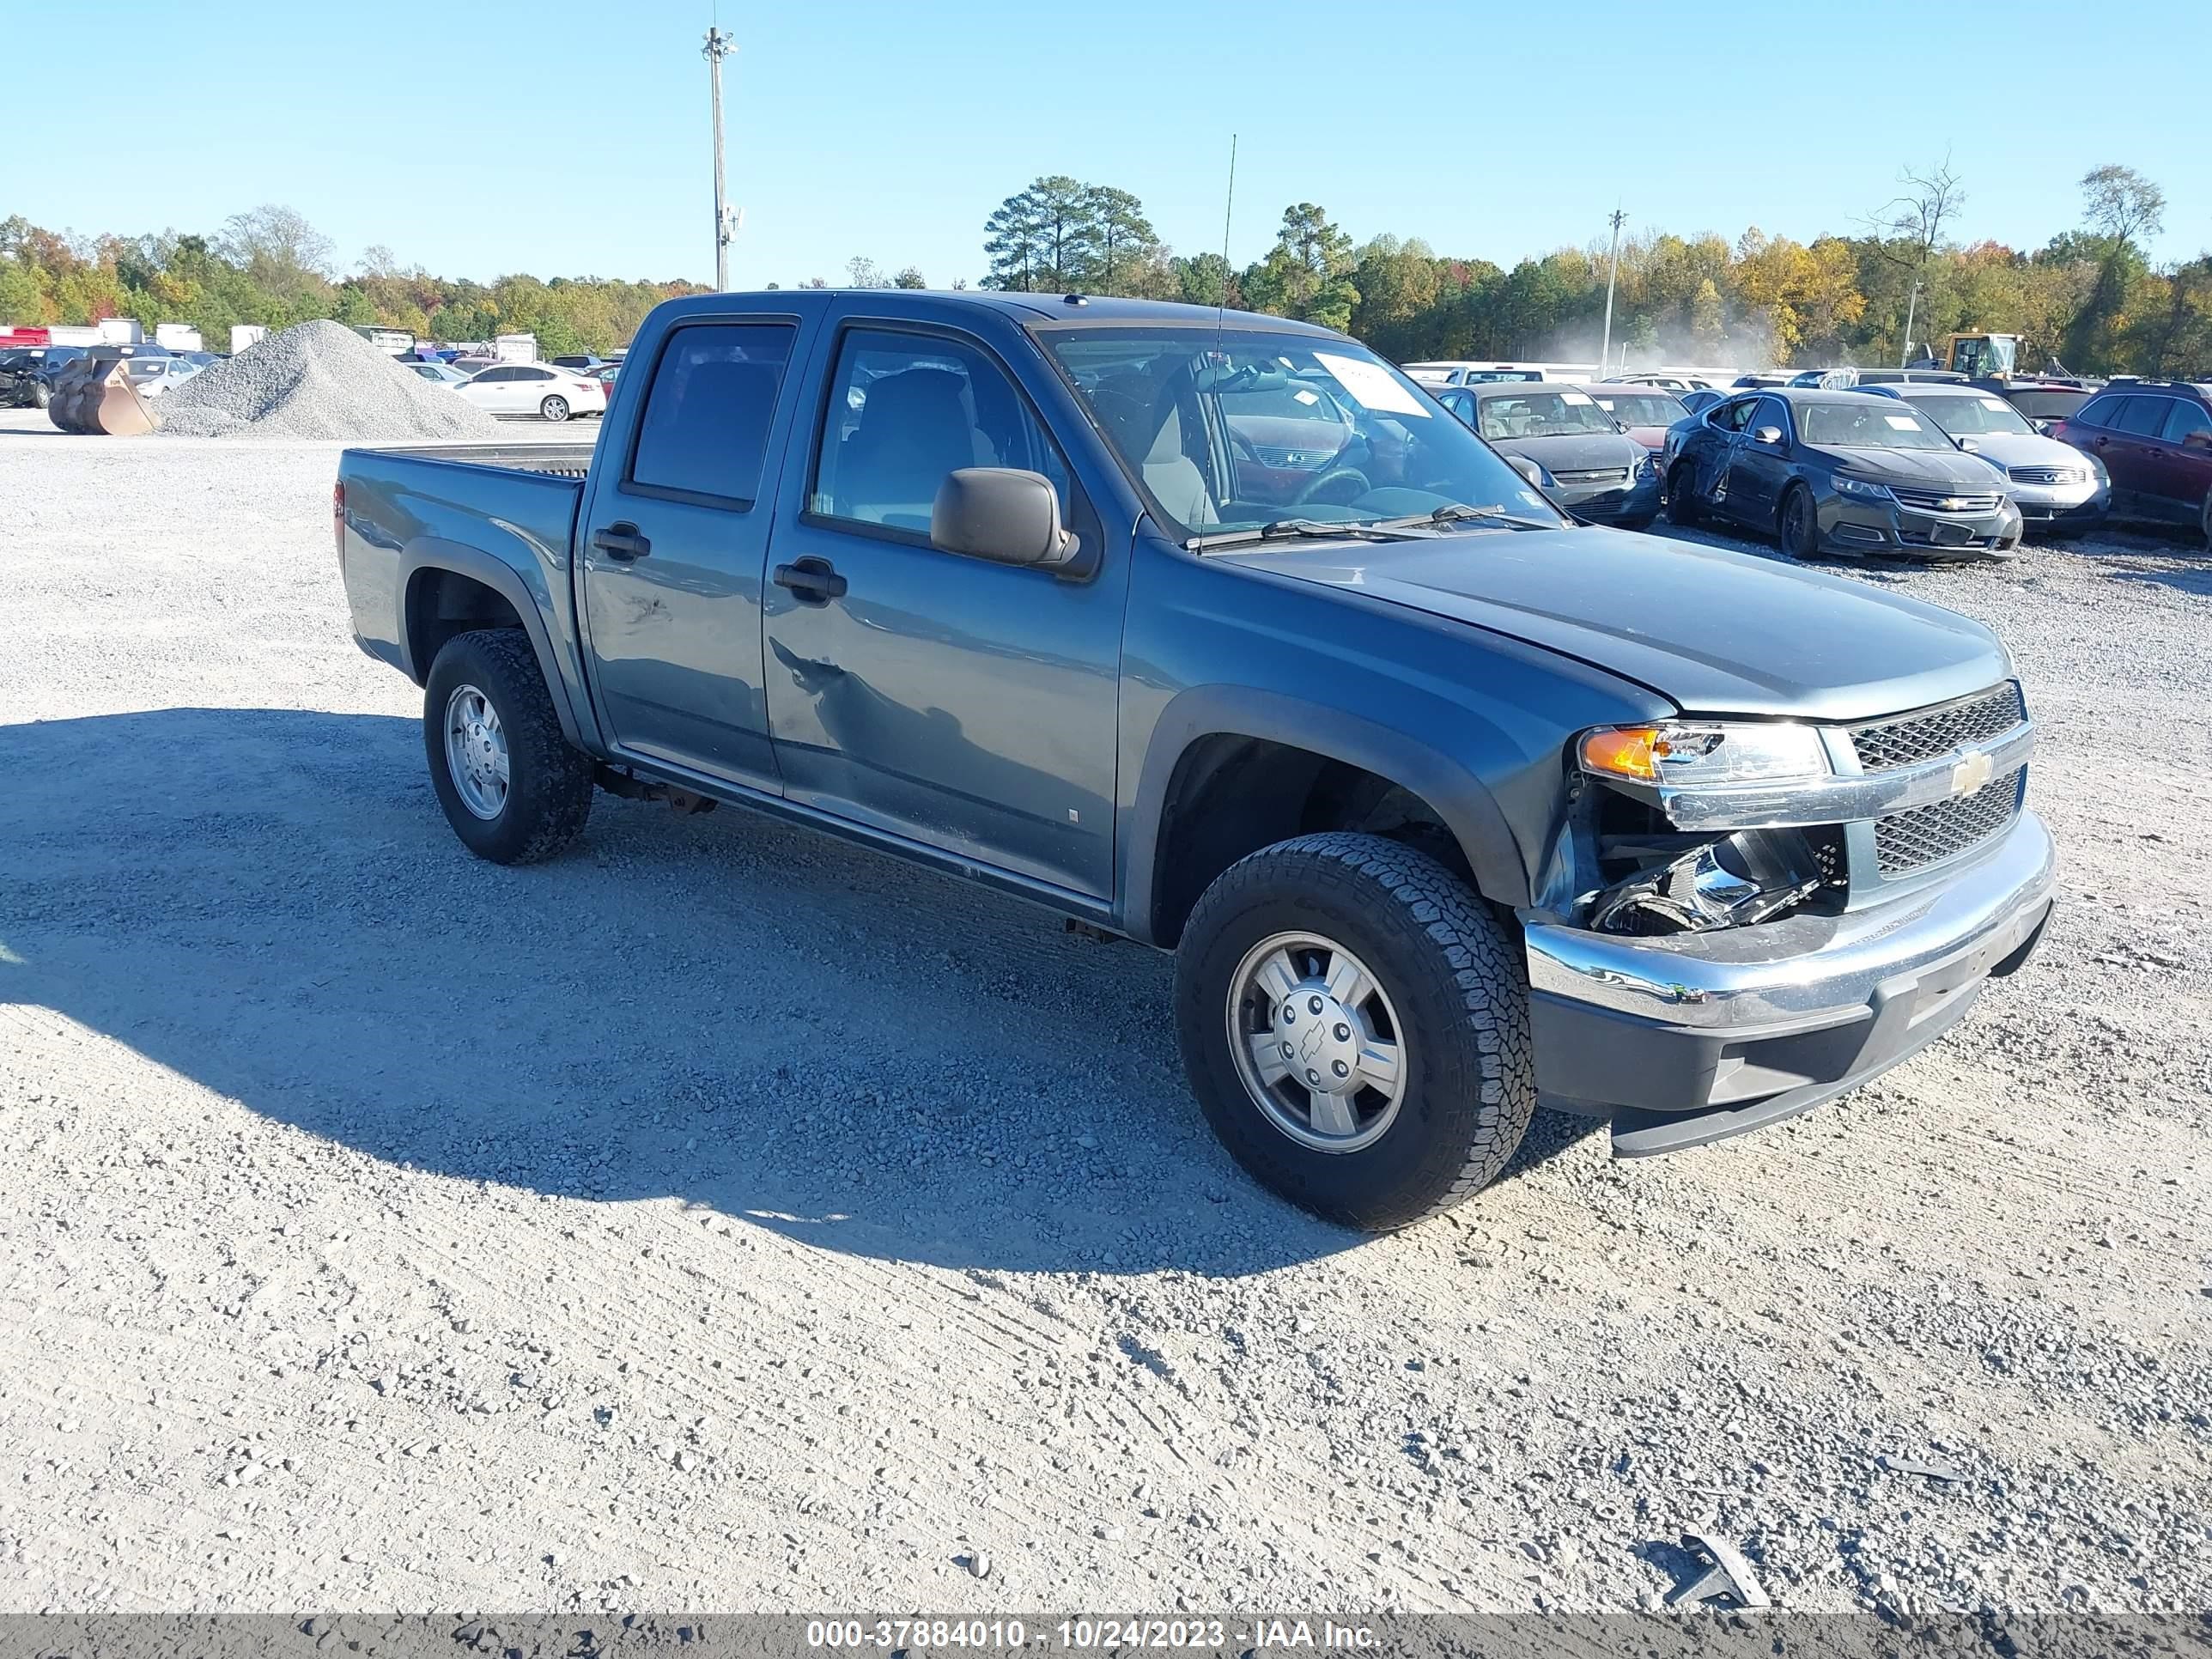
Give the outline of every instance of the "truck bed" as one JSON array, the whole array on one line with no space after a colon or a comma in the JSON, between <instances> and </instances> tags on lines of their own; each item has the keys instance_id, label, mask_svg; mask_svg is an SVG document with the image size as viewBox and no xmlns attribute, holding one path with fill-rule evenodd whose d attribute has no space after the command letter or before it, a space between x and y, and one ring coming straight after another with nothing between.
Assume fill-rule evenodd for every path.
<instances>
[{"instance_id":1,"label":"truck bed","mask_svg":"<svg viewBox=\"0 0 2212 1659\"><path fill-rule=\"evenodd\" d=\"M347 449L338 461L347 532L341 565L356 634L364 650L419 678L428 665L410 662L404 651L408 592L412 570L426 562L520 582L512 596L520 612L533 611L552 622L557 637L567 638L572 609L568 569L592 444L526 443Z\"/></svg>"}]
</instances>

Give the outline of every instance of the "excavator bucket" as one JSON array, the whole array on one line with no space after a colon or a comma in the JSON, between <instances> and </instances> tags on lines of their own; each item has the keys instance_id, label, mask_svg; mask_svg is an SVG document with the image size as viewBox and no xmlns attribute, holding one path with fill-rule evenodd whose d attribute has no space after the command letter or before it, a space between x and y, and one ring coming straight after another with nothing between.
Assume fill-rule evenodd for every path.
<instances>
[{"instance_id":1,"label":"excavator bucket","mask_svg":"<svg viewBox=\"0 0 2212 1659\"><path fill-rule=\"evenodd\" d=\"M148 434L159 424L149 406L133 386L123 360L88 363L83 374L65 372L47 409L51 419L63 432L124 436Z\"/></svg>"}]
</instances>

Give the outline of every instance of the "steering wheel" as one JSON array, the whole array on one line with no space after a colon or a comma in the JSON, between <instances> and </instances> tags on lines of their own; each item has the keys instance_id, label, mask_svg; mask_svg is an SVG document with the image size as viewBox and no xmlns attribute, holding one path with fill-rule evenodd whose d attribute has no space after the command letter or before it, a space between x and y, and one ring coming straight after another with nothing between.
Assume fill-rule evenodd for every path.
<instances>
[{"instance_id":1,"label":"steering wheel","mask_svg":"<svg viewBox=\"0 0 2212 1659\"><path fill-rule=\"evenodd\" d=\"M1370 491L1373 486L1367 474L1353 465L1337 465L1327 468L1298 491L1289 504L1296 506L1304 506L1316 501L1324 490L1347 481L1358 485L1345 501L1336 504L1349 504L1349 501Z\"/></svg>"}]
</instances>

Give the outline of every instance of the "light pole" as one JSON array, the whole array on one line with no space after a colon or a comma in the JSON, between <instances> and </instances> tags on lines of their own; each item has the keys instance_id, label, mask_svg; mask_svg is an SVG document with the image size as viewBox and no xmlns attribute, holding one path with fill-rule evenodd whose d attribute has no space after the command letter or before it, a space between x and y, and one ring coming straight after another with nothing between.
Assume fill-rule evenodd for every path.
<instances>
[{"instance_id":1,"label":"light pole","mask_svg":"<svg viewBox=\"0 0 2212 1659\"><path fill-rule=\"evenodd\" d=\"M1599 374L1601 379L1609 370L1610 339L1618 264L1618 252L1620 231L1626 217L1625 211L1617 207L1609 218L1612 237Z\"/></svg>"},{"instance_id":2,"label":"light pole","mask_svg":"<svg viewBox=\"0 0 2212 1659\"><path fill-rule=\"evenodd\" d=\"M722 62L736 46L732 37L714 27L707 31L702 54L709 64L713 135L713 179L714 205L716 289L722 292L728 289L728 250L735 234L732 216L726 200L724 160L724 127L722 110Z\"/></svg>"},{"instance_id":3,"label":"light pole","mask_svg":"<svg viewBox=\"0 0 2212 1659\"><path fill-rule=\"evenodd\" d=\"M1899 366L1900 369L1906 367L1911 358L1913 330L1917 318L1917 297L1922 284L1920 277L1916 275L1910 291L1908 308L1908 315Z\"/></svg>"}]
</instances>

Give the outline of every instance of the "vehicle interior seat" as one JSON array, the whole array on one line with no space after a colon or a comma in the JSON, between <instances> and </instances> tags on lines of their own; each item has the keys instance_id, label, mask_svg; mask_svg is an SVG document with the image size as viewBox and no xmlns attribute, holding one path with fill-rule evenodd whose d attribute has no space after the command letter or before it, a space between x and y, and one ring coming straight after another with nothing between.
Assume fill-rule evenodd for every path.
<instances>
[{"instance_id":1,"label":"vehicle interior seat","mask_svg":"<svg viewBox=\"0 0 2212 1659\"><path fill-rule=\"evenodd\" d=\"M1187 372L1177 372L1161 392L1154 404L1154 430L1140 469L1146 486L1164 509L1183 524L1196 528L1219 522L1214 492L1209 488L1207 470L1190 453L1193 442L1203 446L1204 429Z\"/></svg>"},{"instance_id":2,"label":"vehicle interior seat","mask_svg":"<svg viewBox=\"0 0 2212 1659\"><path fill-rule=\"evenodd\" d=\"M965 377L946 369L915 367L882 378L871 384L858 426L839 447L833 489L834 510L839 516L927 532L939 487L954 469L995 464L992 448L979 430Z\"/></svg>"}]
</instances>

